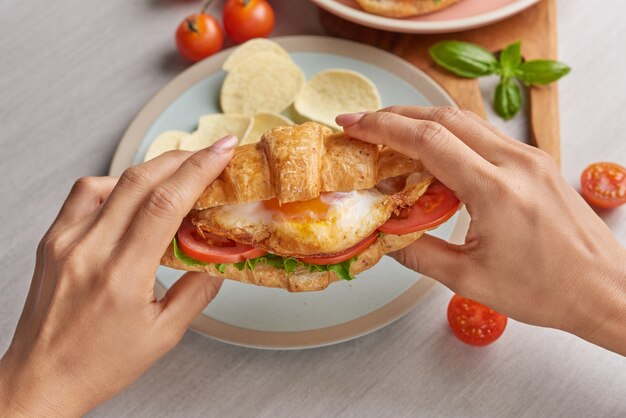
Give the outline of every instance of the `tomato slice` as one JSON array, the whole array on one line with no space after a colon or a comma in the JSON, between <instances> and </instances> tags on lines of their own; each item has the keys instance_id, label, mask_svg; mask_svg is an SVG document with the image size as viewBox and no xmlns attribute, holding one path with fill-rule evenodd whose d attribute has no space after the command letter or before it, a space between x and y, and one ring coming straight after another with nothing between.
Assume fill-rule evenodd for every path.
<instances>
[{"instance_id":1,"label":"tomato slice","mask_svg":"<svg viewBox=\"0 0 626 418\"><path fill-rule=\"evenodd\" d=\"M197 260L209 263L234 263L261 256L266 253L264 250L255 248L251 246L239 243L204 231L205 239L198 235L197 228L188 219L184 219L177 233L178 242L181 249L185 254Z\"/></svg>"},{"instance_id":2,"label":"tomato slice","mask_svg":"<svg viewBox=\"0 0 626 418\"><path fill-rule=\"evenodd\" d=\"M446 221L455 214L460 205L459 199L455 196L454 192L437 180L429 186L427 190L417 201L414 205L408 208L402 209L398 215L394 215L384 224L378 229L382 232L397 235L402 235L423 230L431 229L441 224Z\"/></svg>"},{"instance_id":3,"label":"tomato slice","mask_svg":"<svg viewBox=\"0 0 626 418\"><path fill-rule=\"evenodd\" d=\"M327 265L340 263L356 256L364 251L374 243L378 237L378 233L376 232L354 246L340 253L332 255L313 256L299 259L301 261L305 263L319 265Z\"/></svg>"},{"instance_id":4,"label":"tomato slice","mask_svg":"<svg viewBox=\"0 0 626 418\"><path fill-rule=\"evenodd\" d=\"M592 164L585 169L581 176L582 194L588 203L600 208L615 208L626 203L626 169L618 164L607 162L600 162Z\"/></svg>"},{"instance_id":5,"label":"tomato slice","mask_svg":"<svg viewBox=\"0 0 626 418\"><path fill-rule=\"evenodd\" d=\"M483 346L491 344L501 336L506 327L508 318L492 309L470 299L455 295L451 300L448 307L447 315L449 324L454 334L464 343L475 346Z\"/></svg>"}]
</instances>

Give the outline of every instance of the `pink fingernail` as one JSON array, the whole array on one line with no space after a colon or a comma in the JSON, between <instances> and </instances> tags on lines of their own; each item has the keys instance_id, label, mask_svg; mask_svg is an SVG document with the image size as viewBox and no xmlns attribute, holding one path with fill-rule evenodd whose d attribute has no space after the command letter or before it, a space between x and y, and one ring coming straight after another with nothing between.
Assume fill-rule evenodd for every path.
<instances>
[{"instance_id":1,"label":"pink fingernail","mask_svg":"<svg viewBox=\"0 0 626 418\"><path fill-rule=\"evenodd\" d=\"M357 113L351 113L338 115L335 120L338 125L344 127L350 126L356 124L360 120L367 114L372 112L359 112Z\"/></svg>"},{"instance_id":2,"label":"pink fingernail","mask_svg":"<svg viewBox=\"0 0 626 418\"><path fill-rule=\"evenodd\" d=\"M225 151L229 151L236 147L238 143L237 137L233 135L227 135L214 143L211 147L211 149L222 152Z\"/></svg>"}]
</instances>

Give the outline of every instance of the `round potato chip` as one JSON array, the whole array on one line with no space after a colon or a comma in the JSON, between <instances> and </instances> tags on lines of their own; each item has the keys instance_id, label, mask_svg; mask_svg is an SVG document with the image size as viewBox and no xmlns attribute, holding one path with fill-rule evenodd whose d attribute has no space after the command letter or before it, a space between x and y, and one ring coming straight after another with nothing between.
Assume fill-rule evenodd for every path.
<instances>
[{"instance_id":1,"label":"round potato chip","mask_svg":"<svg viewBox=\"0 0 626 418\"><path fill-rule=\"evenodd\" d=\"M258 53L271 52L288 59L290 59L288 52L282 48L279 44L268 39L262 38L254 38L242 44L231 53L222 66L223 70L229 71L242 61L251 56Z\"/></svg>"},{"instance_id":2,"label":"round potato chip","mask_svg":"<svg viewBox=\"0 0 626 418\"><path fill-rule=\"evenodd\" d=\"M267 131L275 127L292 125L293 123L291 120L282 115L274 113L261 113L255 115L251 124L239 145L249 144L258 142L263 134Z\"/></svg>"},{"instance_id":3,"label":"round potato chip","mask_svg":"<svg viewBox=\"0 0 626 418\"><path fill-rule=\"evenodd\" d=\"M263 52L252 55L241 61L229 71L222 85L220 100L222 109L227 114L235 113L250 116L259 113L281 113L292 103L304 85L305 77L301 69L289 59L272 52Z\"/></svg>"},{"instance_id":4,"label":"round potato chip","mask_svg":"<svg viewBox=\"0 0 626 418\"><path fill-rule=\"evenodd\" d=\"M144 162L152 159L168 151L177 150L179 146L181 140L185 137L190 133L182 131L165 131L158 136L150 145L145 155Z\"/></svg>"},{"instance_id":5,"label":"round potato chip","mask_svg":"<svg viewBox=\"0 0 626 418\"><path fill-rule=\"evenodd\" d=\"M361 74L354 71L341 69L332 69L318 73L308 81L295 100L294 107L299 114L311 120L325 124L334 129L340 129L335 122L335 116L344 113L378 110L381 106L381 100L377 89L373 82Z\"/></svg>"},{"instance_id":6,"label":"round potato chip","mask_svg":"<svg viewBox=\"0 0 626 418\"><path fill-rule=\"evenodd\" d=\"M200 117L197 130L181 139L179 150L197 151L211 145L216 141L227 135L232 134L236 136L241 140L244 136L252 122L251 118L246 116L231 114L227 115L223 114L211 114Z\"/></svg>"}]
</instances>

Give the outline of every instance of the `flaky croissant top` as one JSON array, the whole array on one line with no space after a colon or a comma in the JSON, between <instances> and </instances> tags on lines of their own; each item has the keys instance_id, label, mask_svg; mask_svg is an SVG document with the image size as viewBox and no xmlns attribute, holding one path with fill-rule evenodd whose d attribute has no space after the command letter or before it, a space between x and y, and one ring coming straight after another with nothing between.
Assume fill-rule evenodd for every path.
<instances>
[{"instance_id":1,"label":"flaky croissant top","mask_svg":"<svg viewBox=\"0 0 626 418\"><path fill-rule=\"evenodd\" d=\"M314 199L324 192L341 192L373 188L384 179L406 175L424 169L419 161L410 159L387 148L353 139L342 133L334 134L329 128L314 122L308 122L301 125L274 128L264 134L259 143L246 145L237 148L233 158L222 173L204 192L193 207L198 210L229 204L238 204L275 198L281 203Z\"/></svg>"}]
</instances>

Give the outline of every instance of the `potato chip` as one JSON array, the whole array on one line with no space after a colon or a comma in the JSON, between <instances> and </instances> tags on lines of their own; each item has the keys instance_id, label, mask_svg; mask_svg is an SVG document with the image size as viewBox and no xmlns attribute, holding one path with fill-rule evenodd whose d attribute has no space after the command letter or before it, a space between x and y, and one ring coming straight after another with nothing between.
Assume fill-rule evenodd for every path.
<instances>
[{"instance_id":1,"label":"potato chip","mask_svg":"<svg viewBox=\"0 0 626 418\"><path fill-rule=\"evenodd\" d=\"M185 137L190 133L182 131L165 131L158 136L150 145L145 155L144 162L152 159L168 151L177 150L179 146L181 140Z\"/></svg>"},{"instance_id":2,"label":"potato chip","mask_svg":"<svg viewBox=\"0 0 626 418\"><path fill-rule=\"evenodd\" d=\"M275 42L264 38L255 38L242 44L231 53L224 63L222 67L225 71L230 71L243 60L255 54L269 52L274 53L285 58L290 59L288 52Z\"/></svg>"},{"instance_id":3,"label":"potato chip","mask_svg":"<svg viewBox=\"0 0 626 418\"><path fill-rule=\"evenodd\" d=\"M378 110L381 106L381 99L376 87L370 80L361 74L353 71L341 69L333 69L321 72L317 74L307 82L295 100L294 107L297 112L305 118L325 124L334 129L340 129L335 122L335 116L344 113Z\"/></svg>"},{"instance_id":4,"label":"potato chip","mask_svg":"<svg viewBox=\"0 0 626 418\"><path fill-rule=\"evenodd\" d=\"M197 130L181 139L179 147L180 150L196 151L205 148L227 135L232 134L237 136L241 140L247 131L252 121L250 117L232 114L227 115L223 114L211 114L200 117Z\"/></svg>"},{"instance_id":5,"label":"potato chip","mask_svg":"<svg viewBox=\"0 0 626 418\"><path fill-rule=\"evenodd\" d=\"M279 114L271 113L261 113L254 116L252 123L249 128L240 144L241 145L255 143L259 141L265 132L275 127L291 125L294 123L284 116Z\"/></svg>"},{"instance_id":6,"label":"potato chip","mask_svg":"<svg viewBox=\"0 0 626 418\"><path fill-rule=\"evenodd\" d=\"M289 59L272 52L261 52L252 55L242 60L229 71L222 85L220 101L223 112L227 114L240 114L250 116L260 113L280 113L290 106L302 88L305 82L305 77L301 69Z\"/></svg>"}]
</instances>

